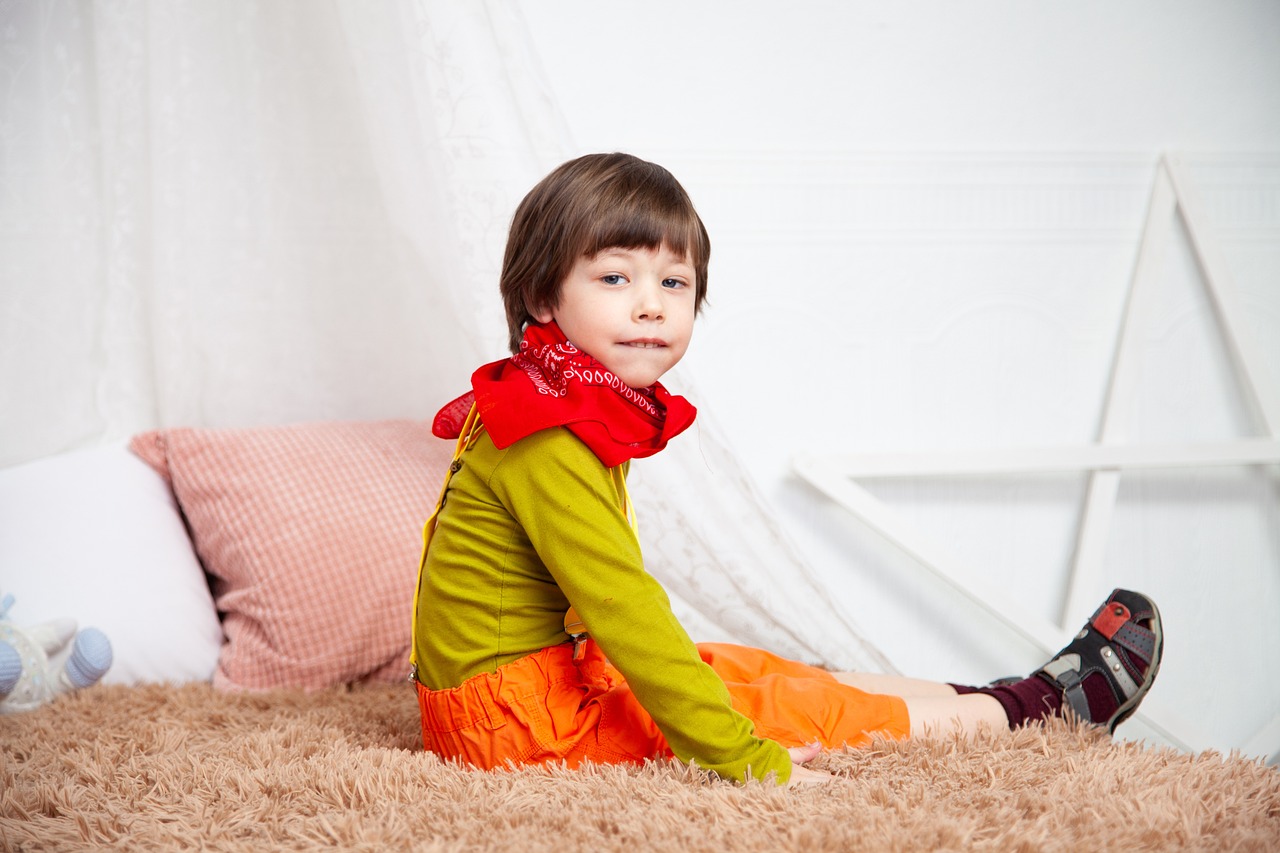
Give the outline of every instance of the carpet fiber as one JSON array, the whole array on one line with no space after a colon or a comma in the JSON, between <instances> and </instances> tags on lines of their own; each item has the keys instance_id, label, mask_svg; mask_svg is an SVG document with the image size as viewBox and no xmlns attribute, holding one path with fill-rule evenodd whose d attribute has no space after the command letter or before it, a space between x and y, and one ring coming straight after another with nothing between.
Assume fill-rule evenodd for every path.
<instances>
[{"instance_id":1,"label":"carpet fiber","mask_svg":"<svg viewBox=\"0 0 1280 853\"><path fill-rule=\"evenodd\" d=\"M408 685L305 693L227 694L203 685L92 688L31 713L0 718L0 850L291 850L327 847L354 850L654 850L1269 850L1280 849L1280 770L1251 761L1208 753L1195 756L1115 742L1096 731L1062 723L962 740L934 737L825 754L818 763L840 777L826 785L792 790L754 783L740 788L666 761L638 767L553 768L484 773L448 765L420 749L415 699Z\"/></svg>"}]
</instances>

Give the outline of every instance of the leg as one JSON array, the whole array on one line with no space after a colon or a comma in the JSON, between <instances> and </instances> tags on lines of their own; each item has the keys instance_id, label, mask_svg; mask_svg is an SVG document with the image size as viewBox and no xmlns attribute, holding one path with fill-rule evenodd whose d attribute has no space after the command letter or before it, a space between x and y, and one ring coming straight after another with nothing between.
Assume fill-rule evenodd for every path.
<instances>
[{"instance_id":1,"label":"leg","mask_svg":"<svg viewBox=\"0 0 1280 853\"><path fill-rule=\"evenodd\" d=\"M817 740L827 747L866 746L877 733L893 740L909 737L911 726L908 710L902 697L885 693L874 693L840 682L831 672L776 656L763 650L730 644L698 644L700 655L726 684L734 708L754 722L758 736L774 739L789 747L809 744Z\"/></svg>"},{"instance_id":2,"label":"leg","mask_svg":"<svg viewBox=\"0 0 1280 853\"><path fill-rule=\"evenodd\" d=\"M755 649L716 647L717 654L703 654L720 675L730 674L744 681L726 681L736 708L757 723L757 732L791 746L809 742L815 737L827 747L866 745L871 730L893 738L955 732L975 733L981 725L1007 730L1008 721L998 700L982 694L959 696L951 685L893 675L823 671L781 660ZM906 703L906 721L889 711L898 702ZM759 654L758 669L751 664Z\"/></svg>"},{"instance_id":3,"label":"leg","mask_svg":"<svg viewBox=\"0 0 1280 853\"><path fill-rule=\"evenodd\" d=\"M995 730L1008 730L1009 722L1003 707L995 698L983 694L955 695L953 690L952 696L917 696L905 698L910 720L910 733L913 737L929 734L945 734L955 732L970 734L975 733L982 727L989 727Z\"/></svg>"},{"instance_id":4,"label":"leg","mask_svg":"<svg viewBox=\"0 0 1280 853\"><path fill-rule=\"evenodd\" d=\"M793 677L813 677L827 674L843 684L851 686L867 693L905 697L920 696L953 697L958 694L949 684L886 674L831 671L822 670L792 661L749 647L716 643L697 644L703 657L717 672L723 680L737 682L751 682L771 673Z\"/></svg>"},{"instance_id":5,"label":"leg","mask_svg":"<svg viewBox=\"0 0 1280 853\"><path fill-rule=\"evenodd\" d=\"M848 672L832 672L833 676L840 682L870 693L894 695L909 699L915 697L953 698L957 696L955 689L948 684L887 674Z\"/></svg>"}]
</instances>

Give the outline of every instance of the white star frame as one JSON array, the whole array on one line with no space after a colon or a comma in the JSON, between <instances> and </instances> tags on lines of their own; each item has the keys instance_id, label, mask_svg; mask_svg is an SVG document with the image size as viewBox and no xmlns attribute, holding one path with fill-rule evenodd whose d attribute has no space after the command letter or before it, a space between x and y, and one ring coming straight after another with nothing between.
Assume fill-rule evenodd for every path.
<instances>
[{"instance_id":1,"label":"white star frame","mask_svg":"<svg viewBox=\"0 0 1280 853\"><path fill-rule=\"evenodd\" d=\"M1179 157L1167 154L1159 161L1142 239L1112 365L1098 441L1085 445L937 453L817 454L797 456L792 462L796 473L921 564L942 581L989 613L997 621L1049 655L1067 643L1076 626L1064 627L1063 621L1088 613L1104 580L1104 555L1122 470L1214 466L1264 466L1280 464L1280 386L1264 376L1264 361L1247 323L1223 258L1208 232ZM1073 561L1059 621L1055 623L1012 604L998 591L958 580L948 568L959 563L900 520L891 509L853 479L857 478L1041 474L1088 471L1088 484ZM1260 437L1205 443L1158 446L1124 443L1123 402L1133 394L1139 376L1134 332L1147 311L1155 272L1178 213L1182 216L1242 392L1264 434ZM1148 698L1137 718L1163 739L1190 751L1204 748L1210 740L1174 709ZM1246 754L1269 756L1273 763L1280 759L1280 717L1278 713L1241 747Z\"/></svg>"}]
</instances>

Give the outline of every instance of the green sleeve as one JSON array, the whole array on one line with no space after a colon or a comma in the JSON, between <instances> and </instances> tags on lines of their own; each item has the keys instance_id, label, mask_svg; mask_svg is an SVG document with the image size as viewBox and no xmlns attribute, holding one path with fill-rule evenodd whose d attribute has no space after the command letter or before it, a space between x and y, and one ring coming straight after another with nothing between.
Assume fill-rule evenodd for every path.
<instances>
[{"instance_id":1,"label":"green sleeve","mask_svg":"<svg viewBox=\"0 0 1280 853\"><path fill-rule=\"evenodd\" d=\"M639 543L621 508L617 482L589 449L564 429L546 429L509 447L490 484L521 525L557 584L576 609L594 640L626 679L640 703L653 718L677 757L737 781L774 772L779 783L789 780L792 760L779 743L754 736L752 721L733 709L725 684L699 656L696 647L674 615L664 589L644 568Z\"/></svg>"}]
</instances>

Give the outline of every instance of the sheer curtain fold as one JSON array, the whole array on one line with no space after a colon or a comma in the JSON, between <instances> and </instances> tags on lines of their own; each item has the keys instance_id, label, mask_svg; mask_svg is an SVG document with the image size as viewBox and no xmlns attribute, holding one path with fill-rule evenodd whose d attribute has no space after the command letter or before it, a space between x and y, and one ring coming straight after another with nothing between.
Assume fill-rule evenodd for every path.
<instances>
[{"instance_id":1,"label":"sheer curtain fold","mask_svg":"<svg viewBox=\"0 0 1280 853\"><path fill-rule=\"evenodd\" d=\"M496 285L508 220L519 198L550 168L575 152L515 2L451 3L437 0L289 2L22 2L0 9L1 61L8 85L0 88L0 271L5 306L0 325L0 466L126 436L142 428L173 425L233 426L331 418L425 417L465 388L471 368L505 354L505 323ZM645 549L693 634L747 642L839 668L892 669L819 588L704 409L698 429L632 470ZM689 391L678 374L672 389Z\"/></svg>"}]
</instances>

